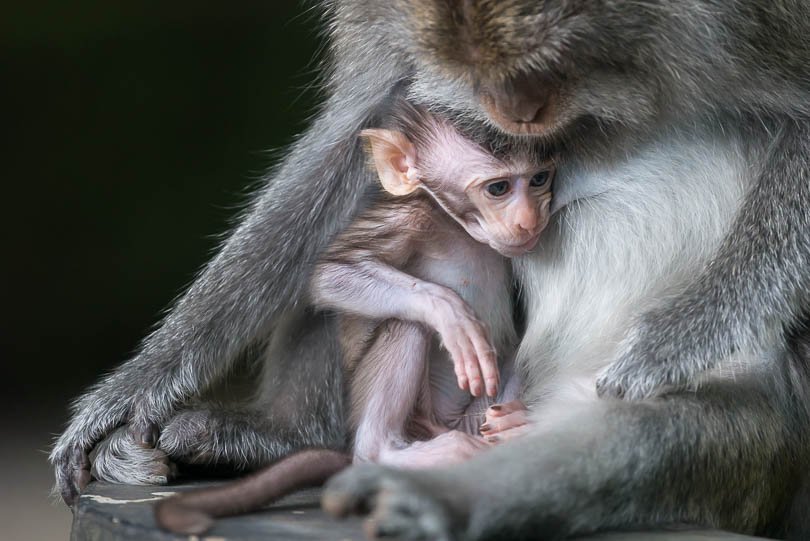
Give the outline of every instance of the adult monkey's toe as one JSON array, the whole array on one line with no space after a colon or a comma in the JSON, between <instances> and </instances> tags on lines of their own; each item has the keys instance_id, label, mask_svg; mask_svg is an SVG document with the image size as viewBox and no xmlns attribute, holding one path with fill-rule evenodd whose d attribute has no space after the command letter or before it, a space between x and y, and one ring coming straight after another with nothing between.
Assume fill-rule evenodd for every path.
<instances>
[{"instance_id":1,"label":"adult monkey's toe","mask_svg":"<svg viewBox=\"0 0 810 541\"><path fill-rule=\"evenodd\" d=\"M53 460L56 474L56 488L63 500L68 506L72 507L81 493L91 480L90 466L90 462L86 451L78 446L66 449L66 450Z\"/></svg>"},{"instance_id":2,"label":"adult monkey's toe","mask_svg":"<svg viewBox=\"0 0 810 541\"><path fill-rule=\"evenodd\" d=\"M378 465L365 464L351 467L333 477L326 485L321 500L322 508L331 515L339 518L354 514L364 515L370 512L379 492L382 488L386 468Z\"/></svg>"}]
</instances>

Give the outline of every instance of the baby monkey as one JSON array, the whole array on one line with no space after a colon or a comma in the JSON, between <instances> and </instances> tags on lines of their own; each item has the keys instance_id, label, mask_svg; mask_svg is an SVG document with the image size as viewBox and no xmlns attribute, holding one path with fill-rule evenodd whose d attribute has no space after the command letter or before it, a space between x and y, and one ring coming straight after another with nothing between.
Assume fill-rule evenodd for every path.
<instances>
[{"instance_id":1,"label":"baby monkey","mask_svg":"<svg viewBox=\"0 0 810 541\"><path fill-rule=\"evenodd\" d=\"M295 453L253 475L218 488L189 492L162 501L155 510L159 525L178 533L199 534L211 527L213 517L252 511L294 490L320 484L353 461L374 461L406 467L421 467L463 460L488 444L474 436L489 397L505 401L516 400L520 385L511 364L518 339L514 321L513 287L508 259L534 249L549 219L553 165L529 142L513 141L496 149L474 142L445 119L404 101L396 105L386 127L361 132L384 190L330 246L316 267L310 290L313 305L337 311L351 398L350 424L353 434L353 457L336 451L312 449Z\"/></svg>"}]
</instances>

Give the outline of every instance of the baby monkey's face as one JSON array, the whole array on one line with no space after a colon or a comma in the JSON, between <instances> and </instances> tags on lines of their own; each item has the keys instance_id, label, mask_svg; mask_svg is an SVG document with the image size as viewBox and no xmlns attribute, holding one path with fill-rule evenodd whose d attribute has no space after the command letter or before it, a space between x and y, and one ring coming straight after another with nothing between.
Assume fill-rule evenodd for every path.
<instances>
[{"instance_id":1,"label":"baby monkey's face","mask_svg":"<svg viewBox=\"0 0 810 541\"><path fill-rule=\"evenodd\" d=\"M508 258L522 255L535 247L549 220L555 165L550 159L541 159L535 147L518 145L512 150L495 154L466 138L446 124L440 124L432 130L435 134L428 145L423 144L418 150L416 164L422 183L422 188L430 192L455 219L474 239L491 247Z\"/></svg>"},{"instance_id":2,"label":"baby monkey's face","mask_svg":"<svg viewBox=\"0 0 810 541\"><path fill-rule=\"evenodd\" d=\"M521 255L533 249L536 245L542 232L548 224L554 172L553 164L547 163L537 168L510 171L507 167L506 173L493 177L488 176L483 178L476 176L466 184L464 192L472 207L466 212L460 214L461 224L471 236L480 242L487 244L504 256L513 257Z\"/></svg>"},{"instance_id":3,"label":"baby monkey's face","mask_svg":"<svg viewBox=\"0 0 810 541\"><path fill-rule=\"evenodd\" d=\"M364 130L362 134L370 144L371 155L383 186L392 195L406 195L421 189L428 192L454 220L459 223L476 241L486 244L507 257L519 256L533 249L549 220L554 166L550 160L541 160L528 146L498 156L460 134L451 124L426 114L421 117L421 136L414 142L404 132L381 129Z\"/></svg>"}]
</instances>

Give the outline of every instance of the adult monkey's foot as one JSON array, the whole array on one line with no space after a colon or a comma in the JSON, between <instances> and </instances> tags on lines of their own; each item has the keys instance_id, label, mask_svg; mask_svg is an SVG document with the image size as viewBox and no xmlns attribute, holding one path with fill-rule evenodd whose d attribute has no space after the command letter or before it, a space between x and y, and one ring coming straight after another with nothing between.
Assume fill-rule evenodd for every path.
<instances>
[{"instance_id":1,"label":"adult monkey's foot","mask_svg":"<svg viewBox=\"0 0 810 541\"><path fill-rule=\"evenodd\" d=\"M126 484L166 484L175 473L175 468L164 451L154 447L157 437L156 431L147 430L148 434L133 430L127 426L122 426L114 431L97 445L89 455L92 475L95 479Z\"/></svg>"},{"instance_id":2,"label":"adult monkey's foot","mask_svg":"<svg viewBox=\"0 0 810 541\"><path fill-rule=\"evenodd\" d=\"M71 508L80 494L89 483L92 477L90 472L91 466L87 451L78 445L69 445L55 450L51 455L50 459L55 469L56 484L53 491L61 496L64 501Z\"/></svg>"},{"instance_id":3,"label":"adult monkey's foot","mask_svg":"<svg viewBox=\"0 0 810 541\"><path fill-rule=\"evenodd\" d=\"M106 481L134 484L164 484L172 474L172 466L163 452L154 448L158 437L157 426L149 425L139 431L125 424L94 445L90 439L83 439L75 434L78 431L66 430L56 443L49 458L55 469L56 484L54 491L59 494L68 506L72 506L89 483L94 477Z\"/></svg>"},{"instance_id":4,"label":"adult monkey's foot","mask_svg":"<svg viewBox=\"0 0 810 541\"><path fill-rule=\"evenodd\" d=\"M322 497L322 508L334 517L344 517L352 514L369 515L365 525L366 536L370 539L394 538L405 540L425 540L448 541L464 539L468 522L469 498L465 486L456 479L444 479L445 471L430 470L416 471L396 470L377 465L368 464L352 467L332 478L327 484Z\"/></svg>"}]
</instances>

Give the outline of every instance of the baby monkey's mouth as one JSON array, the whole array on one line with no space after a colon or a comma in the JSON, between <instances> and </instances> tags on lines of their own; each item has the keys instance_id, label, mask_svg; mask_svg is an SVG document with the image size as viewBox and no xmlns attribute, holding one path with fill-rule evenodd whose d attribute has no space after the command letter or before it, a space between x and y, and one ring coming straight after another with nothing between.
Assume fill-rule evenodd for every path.
<instances>
[{"instance_id":1,"label":"baby monkey's mouth","mask_svg":"<svg viewBox=\"0 0 810 541\"><path fill-rule=\"evenodd\" d=\"M492 247L498 252L507 257L515 257L523 255L526 253L531 251L538 243L540 236L540 231L532 236L526 241L520 244L500 244Z\"/></svg>"}]
</instances>

